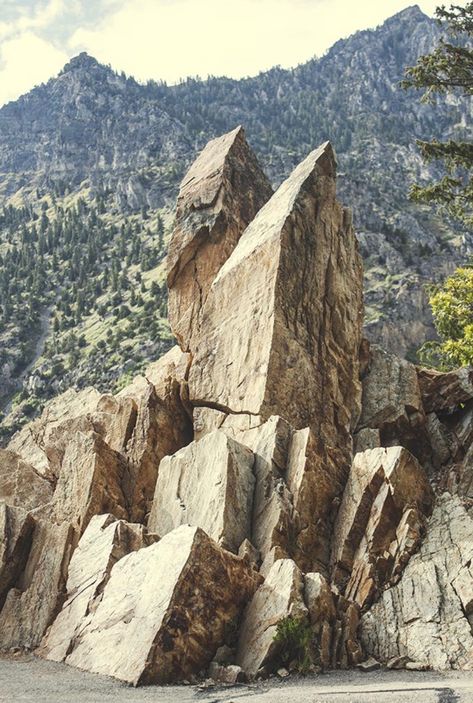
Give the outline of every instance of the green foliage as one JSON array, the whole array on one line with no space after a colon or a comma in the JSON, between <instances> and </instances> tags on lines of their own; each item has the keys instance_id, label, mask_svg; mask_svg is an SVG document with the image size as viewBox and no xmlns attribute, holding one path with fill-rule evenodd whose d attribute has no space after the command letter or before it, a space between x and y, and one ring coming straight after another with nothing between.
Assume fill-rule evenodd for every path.
<instances>
[{"instance_id":1,"label":"green foliage","mask_svg":"<svg viewBox=\"0 0 473 703\"><path fill-rule=\"evenodd\" d=\"M402 82L405 88L424 89L423 101L432 101L436 94L454 93L466 96L473 96L473 57L472 40L473 34L473 2L469 2L465 7L451 5L449 11L443 6L437 9L436 14L439 22L445 23L451 41L442 40L437 48L430 54L421 56L416 65L406 70L406 79ZM473 224L473 144L469 141L450 140L446 142L435 140L429 142L419 140L417 143L425 162L441 162L446 173L442 178L426 186L415 184L411 190L411 197L414 201L432 203L436 204L452 216L469 224Z\"/></svg>"},{"instance_id":2,"label":"green foliage","mask_svg":"<svg viewBox=\"0 0 473 703\"><path fill-rule=\"evenodd\" d=\"M455 273L446 280L443 285L437 288L430 299L435 326L441 341L433 341L425 343L418 353L421 362L445 371L460 366L473 365L473 268L465 267L457 269Z\"/></svg>"},{"instance_id":3,"label":"green foliage","mask_svg":"<svg viewBox=\"0 0 473 703\"><path fill-rule=\"evenodd\" d=\"M302 673L308 670L312 662L312 631L310 626L306 620L289 616L282 619L278 622L274 641L278 646L278 651L280 660L283 665L287 666L292 662L297 662L297 668Z\"/></svg>"}]
</instances>

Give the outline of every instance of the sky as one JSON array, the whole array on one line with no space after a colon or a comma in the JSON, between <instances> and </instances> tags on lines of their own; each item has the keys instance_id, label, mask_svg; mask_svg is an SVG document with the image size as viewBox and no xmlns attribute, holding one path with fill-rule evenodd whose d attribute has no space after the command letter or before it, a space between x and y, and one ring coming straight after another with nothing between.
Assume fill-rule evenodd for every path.
<instances>
[{"instance_id":1,"label":"sky","mask_svg":"<svg viewBox=\"0 0 473 703\"><path fill-rule=\"evenodd\" d=\"M174 83L188 76L228 75L235 78L256 74L275 65L290 67L322 54L337 40L358 30L375 27L387 18L414 3L403 0L0 0L0 105L15 99L36 85L56 75L68 60L82 51L86 51L100 61L143 81L154 79ZM432 15L440 0L419 0L418 4L426 14Z\"/></svg>"}]
</instances>

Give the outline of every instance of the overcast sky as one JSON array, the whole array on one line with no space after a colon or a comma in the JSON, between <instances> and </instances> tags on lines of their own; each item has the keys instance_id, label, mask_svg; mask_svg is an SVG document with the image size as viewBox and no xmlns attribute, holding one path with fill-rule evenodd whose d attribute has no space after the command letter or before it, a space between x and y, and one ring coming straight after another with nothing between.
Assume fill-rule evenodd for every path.
<instances>
[{"instance_id":1,"label":"overcast sky","mask_svg":"<svg viewBox=\"0 0 473 703\"><path fill-rule=\"evenodd\" d=\"M186 76L225 75L235 77L253 75L274 65L293 66L325 52L335 41L360 29L375 27L390 16L414 3L401 0L110 0L0 0L0 105L13 99L58 73L69 58L84 50L99 60L140 80L154 78L174 82ZM432 15L440 0L423 0L418 3L423 11Z\"/></svg>"}]
</instances>

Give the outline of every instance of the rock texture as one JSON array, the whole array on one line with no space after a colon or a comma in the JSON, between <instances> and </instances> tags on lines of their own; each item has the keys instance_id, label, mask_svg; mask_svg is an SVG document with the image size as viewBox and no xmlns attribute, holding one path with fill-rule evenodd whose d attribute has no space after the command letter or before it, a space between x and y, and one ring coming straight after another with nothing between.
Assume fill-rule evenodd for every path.
<instances>
[{"instance_id":1,"label":"rock texture","mask_svg":"<svg viewBox=\"0 0 473 703\"><path fill-rule=\"evenodd\" d=\"M253 472L254 456L250 450L221 432L216 431L182 449L174 455L166 457L161 461L149 523L149 529L163 536L183 523L199 526L222 547L237 553L242 542L251 535L251 514L253 503L254 476Z\"/></svg>"},{"instance_id":2,"label":"rock texture","mask_svg":"<svg viewBox=\"0 0 473 703\"><path fill-rule=\"evenodd\" d=\"M366 650L382 661L395 657L403 656L434 669L473 669L473 638L470 620L472 611L473 581L470 566L473 558L472 519L458 498L445 494L439 498L428 526L426 538L419 551L409 562L399 583L384 593L381 598L361 620L361 634Z\"/></svg>"},{"instance_id":3,"label":"rock texture","mask_svg":"<svg viewBox=\"0 0 473 703\"><path fill-rule=\"evenodd\" d=\"M0 453L0 648L28 647L45 657L136 684L190 680L206 675L228 683L314 666L323 669L360 665L369 672L381 661L391 668L473 668L472 514L473 506L473 401L469 369L442 374L414 366L361 339L362 293L360 265L350 217L335 198L335 158L329 143L310 153L272 197L240 129L211 142L190 170L182 187L170 257L171 317L184 350L176 346L117 394L100 395L91 389L58 397Z\"/></svg>"},{"instance_id":4,"label":"rock texture","mask_svg":"<svg viewBox=\"0 0 473 703\"><path fill-rule=\"evenodd\" d=\"M142 525L132 524L117 519L111 514L93 516L73 555L69 565L67 583L67 598L61 610L45 636L38 651L41 656L54 661L64 661L74 647L76 639L100 603L104 589L110 578L113 566L124 556L149 544L153 541L146 533Z\"/></svg>"},{"instance_id":5,"label":"rock texture","mask_svg":"<svg viewBox=\"0 0 473 703\"><path fill-rule=\"evenodd\" d=\"M389 447L368 450L355 456L336 521L332 548L333 582L351 600L362 606L370 603L377 593L407 561L410 555L419 544L424 517L430 513L432 493L426 474L415 458L403 447Z\"/></svg>"},{"instance_id":6,"label":"rock texture","mask_svg":"<svg viewBox=\"0 0 473 703\"><path fill-rule=\"evenodd\" d=\"M184 351L193 349L201 333L201 315L210 287L218 272L235 247L243 231L272 194L271 185L260 167L254 154L246 141L242 127L209 142L191 167L182 181L177 202L175 226L168 253L169 318L173 331Z\"/></svg>"},{"instance_id":7,"label":"rock texture","mask_svg":"<svg viewBox=\"0 0 473 703\"><path fill-rule=\"evenodd\" d=\"M134 684L159 683L185 679L207 665L218 647L224 643L226 626L235 618L258 584L258 575L242 560L219 548L200 528L182 526L166 535L160 542L123 557L113 568L101 600L88 623L75 638L74 647L67 657L66 662L91 671L117 677Z\"/></svg>"}]
</instances>

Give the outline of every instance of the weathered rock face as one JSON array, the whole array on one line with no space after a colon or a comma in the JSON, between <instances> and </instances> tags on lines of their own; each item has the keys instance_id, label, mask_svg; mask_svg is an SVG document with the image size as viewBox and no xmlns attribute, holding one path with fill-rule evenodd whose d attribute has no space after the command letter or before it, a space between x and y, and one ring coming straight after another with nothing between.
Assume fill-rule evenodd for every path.
<instances>
[{"instance_id":1,"label":"weathered rock face","mask_svg":"<svg viewBox=\"0 0 473 703\"><path fill-rule=\"evenodd\" d=\"M425 472L409 451L401 447L391 447L386 449L380 448L368 450L355 456L335 525L332 553L333 572L332 577L334 583L345 595L362 606L370 603L377 593L406 562L419 543L424 519L430 512L432 500L432 492Z\"/></svg>"},{"instance_id":2,"label":"weathered rock face","mask_svg":"<svg viewBox=\"0 0 473 703\"><path fill-rule=\"evenodd\" d=\"M418 380L424 408L427 413L435 412L440 413L447 413L457 409L461 405L473 399L473 370L470 368L461 368L448 373L439 372L432 369L418 368Z\"/></svg>"},{"instance_id":3,"label":"weathered rock face","mask_svg":"<svg viewBox=\"0 0 473 703\"><path fill-rule=\"evenodd\" d=\"M112 568L123 556L150 544L153 540L147 536L142 525L132 524L116 519L110 514L93 516L73 555L69 566L67 582L67 600L45 636L38 651L43 657L56 661L63 661L74 646L74 642L80 631L85 626L98 605L105 587L110 577Z\"/></svg>"},{"instance_id":4,"label":"weathered rock face","mask_svg":"<svg viewBox=\"0 0 473 703\"><path fill-rule=\"evenodd\" d=\"M251 516L255 478L253 472L254 457L251 451L222 432L216 431L189 445L173 455L166 457L161 461L148 529L163 536L181 524L190 524L200 527L222 547L237 553L241 543L251 535Z\"/></svg>"},{"instance_id":5,"label":"weathered rock face","mask_svg":"<svg viewBox=\"0 0 473 703\"><path fill-rule=\"evenodd\" d=\"M271 185L261 169L254 154L246 141L243 128L239 127L231 132L209 142L182 181L177 204L175 226L168 253L169 317L171 326L182 348L187 351L192 350L200 334L202 309L213 281L223 264L231 254L245 228L272 195Z\"/></svg>"},{"instance_id":6,"label":"weathered rock face","mask_svg":"<svg viewBox=\"0 0 473 703\"><path fill-rule=\"evenodd\" d=\"M102 597L89 622L76 636L73 650L66 658L67 663L92 671L113 676L134 684L164 682L183 679L206 666L219 646L224 643L226 626L236 617L259 583L260 577L241 559L221 549L200 528L181 526L167 535L158 543L125 556L114 566Z\"/></svg>"},{"instance_id":7,"label":"weathered rock face","mask_svg":"<svg viewBox=\"0 0 473 703\"><path fill-rule=\"evenodd\" d=\"M337 202L335 196L335 160L330 144L325 144L306 158L259 212L214 280L203 311L202 324L206 333L196 346L189 374L190 401L196 406L209 406L227 414L242 413L266 420L272 415L282 415L296 430L310 425L321 441L333 447L332 461L347 462L350 429L356 422L359 410L358 351L361 334L362 294L361 267L349 215Z\"/></svg>"},{"instance_id":8,"label":"weathered rock face","mask_svg":"<svg viewBox=\"0 0 473 703\"><path fill-rule=\"evenodd\" d=\"M53 488L50 482L38 473L33 466L22 460L19 455L12 451L0 449L0 500L4 500L11 506L15 506L27 511L49 502L53 493Z\"/></svg>"},{"instance_id":9,"label":"weathered rock face","mask_svg":"<svg viewBox=\"0 0 473 703\"><path fill-rule=\"evenodd\" d=\"M384 592L381 598L361 620L361 636L366 650L380 660L385 661L395 656L405 656L414 661L423 663L434 669L473 669L473 637L470 622L473 598L473 580L470 568L473 557L472 520L459 499L445 494L439 498L428 526L426 538L417 554L411 558L398 584Z\"/></svg>"},{"instance_id":10,"label":"weathered rock face","mask_svg":"<svg viewBox=\"0 0 473 703\"><path fill-rule=\"evenodd\" d=\"M387 446L402 445L409 449L416 457L424 459L429 453L429 444L425 427L426 421L416 369L414 365L389 353L373 344L371 348L367 367L363 379L362 410L357 429L365 434L359 441L366 443L359 448L371 448L375 446ZM379 434L367 434L367 430L376 430Z\"/></svg>"},{"instance_id":11,"label":"weathered rock face","mask_svg":"<svg viewBox=\"0 0 473 703\"><path fill-rule=\"evenodd\" d=\"M303 592L304 583L302 574L295 563L289 559L280 559L274 563L266 577L264 584L256 591L245 612L240 632L237 656L237 662L250 676L254 676L262 666L272 663L278 653L278 644L274 640L278 622L286 617L292 617L296 619L307 619L307 613Z\"/></svg>"}]
</instances>

